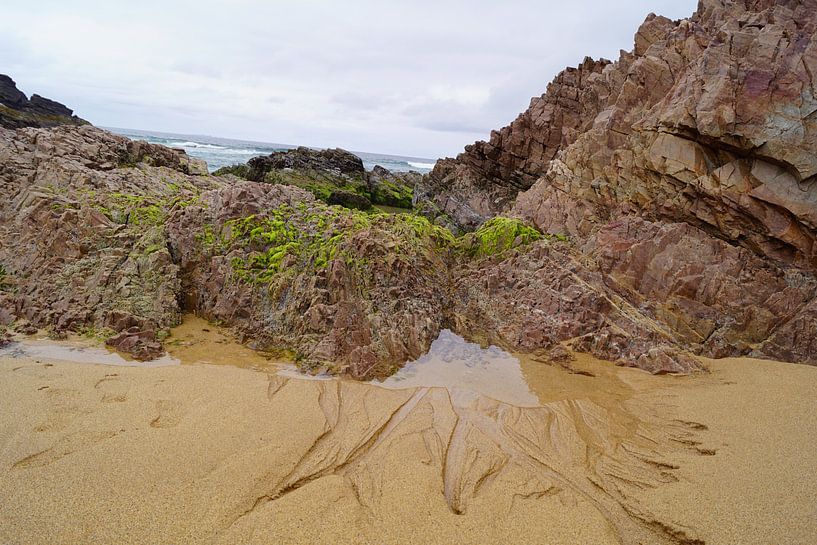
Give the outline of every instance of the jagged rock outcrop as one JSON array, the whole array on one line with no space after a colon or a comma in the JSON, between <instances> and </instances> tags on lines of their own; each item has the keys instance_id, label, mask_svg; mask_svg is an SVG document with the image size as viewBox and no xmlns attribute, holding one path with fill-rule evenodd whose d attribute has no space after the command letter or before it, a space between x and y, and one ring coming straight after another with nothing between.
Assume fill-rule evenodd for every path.
<instances>
[{"instance_id":1,"label":"jagged rock outcrop","mask_svg":"<svg viewBox=\"0 0 817 545\"><path fill-rule=\"evenodd\" d=\"M272 171L289 169L303 171L310 171L322 175L331 175L363 178L365 171L362 160L355 155L339 148L334 149L316 150L305 147L299 147L291 150L275 152L267 156L254 157L248 161L249 171L247 179L260 182L264 180L266 174Z\"/></svg>"},{"instance_id":2,"label":"jagged rock outcrop","mask_svg":"<svg viewBox=\"0 0 817 545\"><path fill-rule=\"evenodd\" d=\"M817 104L813 76L817 61L817 1L703 0L692 18L675 21L651 14L636 34L633 52L622 52L617 62L585 60L579 68L566 70L509 126L493 133L490 141L471 145L456 159L441 160L417 188L418 208L468 230L501 211L531 222L544 232L570 236L578 262L601 275L598 283L651 320L673 342L707 356L747 355L817 363L815 305L817 186ZM560 277L546 265L529 263L543 283L554 283ZM520 303L513 289L482 305L502 308L504 301ZM528 316L526 323L548 330L548 318ZM495 324L513 324L512 313L499 313ZM496 275L518 274L519 267L512 266ZM548 300L539 293L525 300ZM637 345L638 334L626 342Z\"/></svg>"},{"instance_id":3,"label":"jagged rock outcrop","mask_svg":"<svg viewBox=\"0 0 817 545\"><path fill-rule=\"evenodd\" d=\"M551 351L566 341L578 350L655 372L687 372L701 367L688 351L716 356L748 353L802 361L813 357L814 277L776 266L686 224L661 224L633 218L584 239L550 238L516 220L495 218L473 233L459 238L415 215L365 213L329 206L299 187L208 176L204 167L180 152L119 137L91 127L53 129L0 130L0 177L5 205L0 206L0 322L20 328L48 327L56 331L111 331L110 344L145 358L159 354L158 332L179 322L182 311L195 312L230 326L255 347L293 350L303 368L344 371L356 377L383 376L426 351L441 329L448 327L469 338L524 352ZM736 296L745 288L753 291L749 308Z\"/></svg>"},{"instance_id":4,"label":"jagged rock outcrop","mask_svg":"<svg viewBox=\"0 0 817 545\"><path fill-rule=\"evenodd\" d=\"M817 261L814 246L817 208L817 187L813 182L817 169L817 123L814 116L817 106L811 74L817 62L817 11L813 2L702 2L694 18L676 23L663 22L666 33L642 53L626 54L607 71L608 81L623 80L615 103L610 103L588 131L560 153L534 188L520 198L514 211L547 229L587 231L624 212L636 212L657 220L684 221L776 261L813 270ZM630 88L640 80L653 94L635 102ZM573 197L570 204L556 193ZM654 18L645 25L655 26Z\"/></svg>"},{"instance_id":5,"label":"jagged rock outcrop","mask_svg":"<svg viewBox=\"0 0 817 545\"><path fill-rule=\"evenodd\" d=\"M308 192L291 186L241 182L203 195L202 201L175 212L168 223L170 249L178 258L188 308L195 308L201 315L233 325L257 347L292 349L305 367L345 371L358 378L387 375L407 361L423 354L442 328L448 288L445 254L439 250L450 235L425 221L402 215L368 215L325 205Z\"/></svg>"},{"instance_id":6,"label":"jagged rock outcrop","mask_svg":"<svg viewBox=\"0 0 817 545\"><path fill-rule=\"evenodd\" d=\"M247 175L267 183L208 176L181 152L122 139L91 128L0 131L0 175L4 193L0 211L0 264L6 272L0 296L0 319L68 329L94 324L124 332L115 343L153 343L139 335L174 323L183 309L231 324L253 346L292 349L303 368L344 371L358 378L383 375L424 352L443 327L467 337L525 352L558 353L560 344L654 372L688 372L702 367L695 354L713 357L746 355L817 364L817 290L815 245L817 206L813 68L817 59L817 2L704 0L693 17L678 22L651 15L636 34L634 50L614 62L585 60L580 68L564 72L520 119L454 160L441 161L431 175L416 183L415 205L441 224L480 229L460 237L417 216L372 214L326 205L344 192L370 199L394 180L385 171L365 172L359 159L341 151L294 150L250 161Z\"/></svg>"},{"instance_id":7,"label":"jagged rock outcrop","mask_svg":"<svg viewBox=\"0 0 817 545\"><path fill-rule=\"evenodd\" d=\"M510 125L492 133L489 142L477 142L466 147L464 152L455 159L443 159L437 162L432 171L418 186L416 202L425 203L432 215L444 215L454 226L472 230L488 218L508 210L513 204L518 193L527 189L543 174L558 151L575 140L588 126L597 115L602 101L610 92L602 86L595 85L609 61L587 59L577 68L567 68L549 85L547 93L532 100L530 106Z\"/></svg>"},{"instance_id":8,"label":"jagged rock outcrop","mask_svg":"<svg viewBox=\"0 0 817 545\"><path fill-rule=\"evenodd\" d=\"M66 124L78 125L87 124L88 122L74 115L72 110L60 103L33 93L29 100L24 93L17 89L16 84L9 76L0 74L0 127L12 128L33 127L51 127Z\"/></svg>"},{"instance_id":9,"label":"jagged rock outcrop","mask_svg":"<svg viewBox=\"0 0 817 545\"><path fill-rule=\"evenodd\" d=\"M0 129L0 267L5 273L0 291L0 325L23 319L31 327L50 327L56 331L107 330L117 331L136 326L144 330L173 326L180 318L178 269L167 250L163 228L165 211L192 201L204 189L215 186L208 178L189 174L206 171L206 166L180 152L143 142L135 142L90 126L64 126L52 129Z\"/></svg>"},{"instance_id":10,"label":"jagged rock outcrop","mask_svg":"<svg viewBox=\"0 0 817 545\"><path fill-rule=\"evenodd\" d=\"M492 134L491 141L470 146L455 160L440 161L419 191L437 208L462 225L469 228L493 214L511 209L517 192L537 183L516 201L514 211L548 231L584 235L625 211L634 211L654 219L689 222L727 240L786 263L813 266L817 169L814 70L817 65L817 5L813 2L705 0L691 18L675 22L652 14L638 31L633 52L623 52L616 62L586 60L579 68L565 70L514 124Z\"/></svg>"}]
</instances>

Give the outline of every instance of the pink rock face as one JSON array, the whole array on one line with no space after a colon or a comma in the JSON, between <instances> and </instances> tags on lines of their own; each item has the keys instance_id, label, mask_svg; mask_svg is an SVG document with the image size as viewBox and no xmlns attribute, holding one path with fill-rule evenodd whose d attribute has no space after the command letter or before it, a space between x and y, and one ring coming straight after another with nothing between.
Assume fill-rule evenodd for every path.
<instances>
[{"instance_id":1,"label":"pink rock face","mask_svg":"<svg viewBox=\"0 0 817 545\"><path fill-rule=\"evenodd\" d=\"M144 328L167 327L179 322L180 316L177 269L163 241L162 209L177 201L192 199L196 193L213 186L213 180L189 174L197 171L196 163L181 152L142 142L134 142L90 126L76 127L67 126L51 129L0 130L0 261L6 276L0 291L0 319L7 321L22 320L30 327L50 328L57 332L105 327L118 331L137 325Z\"/></svg>"},{"instance_id":2,"label":"pink rock face","mask_svg":"<svg viewBox=\"0 0 817 545\"><path fill-rule=\"evenodd\" d=\"M513 124L492 133L490 141L471 145L455 160L441 160L417 193L462 226L472 227L492 215L510 210L549 231L583 235L622 211L637 211L655 219L690 222L778 261L813 268L817 259L814 234L817 205L817 97L813 75L817 69L817 4L814 0L795 2L702 1L693 17L675 22L651 14L635 35L635 49L614 62L585 60L578 68L564 70Z\"/></svg>"},{"instance_id":3,"label":"pink rock face","mask_svg":"<svg viewBox=\"0 0 817 545\"><path fill-rule=\"evenodd\" d=\"M454 330L466 332L472 338L520 352L535 352L541 349L551 350L557 342L569 341L575 349L628 366L637 367L656 373L681 373L702 369L702 364L681 348L671 329L622 297L606 284L607 277L567 244L540 243L529 250L465 265L459 270L452 299Z\"/></svg>"},{"instance_id":4,"label":"pink rock face","mask_svg":"<svg viewBox=\"0 0 817 545\"><path fill-rule=\"evenodd\" d=\"M665 334L667 350L642 346L642 356L624 354L623 360L654 372L686 367L676 347L711 357L745 355L817 363L814 272L817 267L817 109L814 74L817 67L817 3L813 1L749 1L703 0L692 17L677 22L651 14L636 33L634 49L613 62L588 60L558 76L511 125L493 133L489 142L477 142L456 158L440 161L417 193L429 202L425 209L446 214L446 219L469 229L495 213L507 213L531 222L545 233L569 235L575 251L570 258L587 270L582 283L612 301L611 292L637 311L622 314ZM612 319L620 329L621 316L598 307L599 294L581 301L582 316L562 298L572 289L550 262L525 263L542 285L531 282L526 295L512 288L486 305L497 313L495 330L506 344L521 349L578 334L576 346L610 358L643 335L599 330L583 333L582 327ZM520 274L517 266L502 264L496 276ZM517 308L523 309L524 327L510 328ZM538 314L527 310L532 301L544 306Z\"/></svg>"},{"instance_id":5,"label":"pink rock face","mask_svg":"<svg viewBox=\"0 0 817 545\"><path fill-rule=\"evenodd\" d=\"M200 203L175 211L167 225L168 243L178 261L187 308L234 326L243 338L262 348L288 348L297 352L300 363L313 370L326 369L346 372L356 378L386 375L404 363L423 354L442 328L448 293L448 268L444 252L437 252L431 240L400 229L400 216L382 216L355 227L355 216L338 208L329 208L306 191L295 187L251 182L240 182L204 194ZM260 282L240 278L233 261L250 259L267 251L268 243L235 237L235 221L250 217L262 222L284 206L287 211L282 220L300 237L337 237L333 257L318 266L307 256L290 253L281 264L280 273ZM220 244L207 243L200 235L208 230Z\"/></svg>"}]
</instances>

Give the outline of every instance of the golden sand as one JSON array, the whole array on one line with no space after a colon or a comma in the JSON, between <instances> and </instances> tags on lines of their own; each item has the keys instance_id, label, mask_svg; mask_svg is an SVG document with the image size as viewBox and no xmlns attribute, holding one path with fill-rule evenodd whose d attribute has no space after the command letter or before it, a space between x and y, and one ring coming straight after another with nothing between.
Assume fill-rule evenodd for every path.
<instances>
[{"instance_id":1,"label":"golden sand","mask_svg":"<svg viewBox=\"0 0 817 545\"><path fill-rule=\"evenodd\" d=\"M582 357L573 366L590 377L521 357L521 375L538 402L522 407L465 389L414 386L394 389L340 380L313 381L225 365L186 365L155 368L116 367L8 357L0 359L0 540L1 544L74 543L348 543L747 544L813 544L817 529L817 468L817 368L743 359L708 361L713 373L689 377L657 377Z\"/></svg>"}]
</instances>

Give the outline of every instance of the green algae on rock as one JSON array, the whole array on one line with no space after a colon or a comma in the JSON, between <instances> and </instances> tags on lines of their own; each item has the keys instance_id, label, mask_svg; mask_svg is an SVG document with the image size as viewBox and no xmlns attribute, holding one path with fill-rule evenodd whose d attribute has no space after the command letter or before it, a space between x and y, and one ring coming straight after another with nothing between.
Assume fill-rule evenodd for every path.
<instances>
[{"instance_id":1,"label":"green algae on rock","mask_svg":"<svg viewBox=\"0 0 817 545\"><path fill-rule=\"evenodd\" d=\"M459 240L459 246L464 253L473 257L485 257L500 254L512 248L522 246L542 239L543 235L539 231L520 220L498 216L487 221L474 232L463 235Z\"/></svg>"},{"instance_id":2,"label":"green algae on rock","mask_svg":"<svg viewBox=\"0 0 817 545\"><path fill-rule=\"evenodd\" d=\"M259 347L284 347L296 351L301 368L345 371L357 377L385 375L409 359L420 356L442 328L448 281L446 256L454 238L446 231L410 214L367 213L324 204L308 192L296 187L242 182L202 195L202 203L174 210L167 227L173 254L178 255L187 308L211 319L221 320L236 327L240 334Z\"/></svg>"}]
</instances>

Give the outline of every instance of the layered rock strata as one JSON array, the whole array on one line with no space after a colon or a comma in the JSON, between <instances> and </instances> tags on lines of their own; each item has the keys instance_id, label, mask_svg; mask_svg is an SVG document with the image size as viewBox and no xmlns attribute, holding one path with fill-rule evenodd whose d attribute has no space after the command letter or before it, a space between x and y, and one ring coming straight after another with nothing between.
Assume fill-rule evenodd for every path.
<instances>
[{"instance_id":1,"label":"layered rock strata","mask_svg":"<svg viewBox=\"0 0 817 545\"><path fill-rule=\"evenodd\" d=\"M751 355L817 363L813 339L817 333L815 297L817 186L813 182L817 173L816 104L813 76L817 60L817 6L816 2L703 0L691 18L675 21L651 14L636 33L634 50L622 53L617 62L585 60L579 67L567 69L509 126L492 133L490 141L476 143L455 159L441 160L416 190L417 207L458 229L472 229L499 212L531 222L543 232L569 236L579 262L598 271L604 286L650 319L677 343L707 356ZM540 266L537 270L550 282L553 276Z\"/></svg>"},{"instance_id":2,"label":"layered rock strata","mask_svg":"<svg viewBox=\"0 0 817 545\"><path fill-rule=\"evenodd\" d=\"M653 220L690 223L719 238L780 262L813 269L815 265L814 241L817 188L813 182L817 169L814 72L817 67L817 6L814 2L703 0L692 18L675 21L651 14L636 34L634 50L622 53L616 62L586 60L577 68L567 69L509 126L493 133L490 141L472 144L455 160L441 160L417 192L463 227L471 228L495 214L512 210L547 231L585 236L623 214L639 214Z\"/></svg>"}]
</instances>

